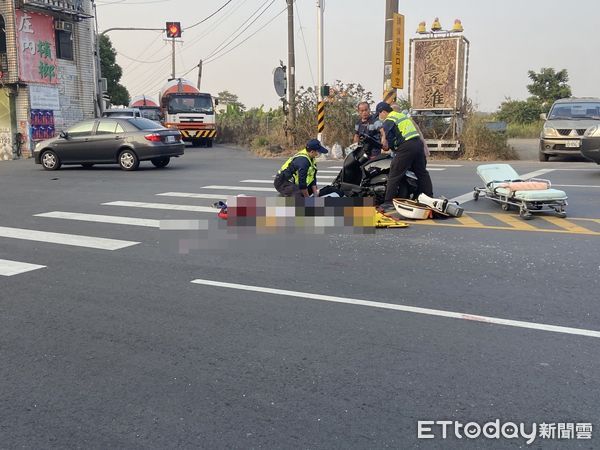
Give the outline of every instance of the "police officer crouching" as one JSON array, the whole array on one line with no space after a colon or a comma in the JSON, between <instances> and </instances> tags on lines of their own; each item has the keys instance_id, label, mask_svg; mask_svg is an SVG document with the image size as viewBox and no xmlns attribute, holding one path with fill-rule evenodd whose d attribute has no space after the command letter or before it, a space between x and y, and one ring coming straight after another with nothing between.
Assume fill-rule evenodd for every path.
<instances>
[{"instance_id":1,"label":"police officer crouching","mask_svg":"<svg viewBox=\"0 0 600 450\"><path fill-rule=\"evenodd\" d=\"M307 142L306 147L287 160L282 166L275 177L274 186L281 195L287 197L309 197L312 193L315 197L319 195L317 184L317 165L315 159L319 154L325 154L329 151L322 146L319 140L312 139Z\"/></svg>"}]
</instances>

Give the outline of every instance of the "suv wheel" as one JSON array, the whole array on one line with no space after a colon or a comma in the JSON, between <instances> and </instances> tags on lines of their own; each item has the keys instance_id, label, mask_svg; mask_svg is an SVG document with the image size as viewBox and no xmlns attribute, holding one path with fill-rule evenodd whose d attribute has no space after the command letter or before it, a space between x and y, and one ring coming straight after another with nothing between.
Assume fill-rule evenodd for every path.
<instances>
[{"instance_id":1,"label":"suv wheel","mask_svg":"<svg viewBox=\"0 0 600 450\"><path fill-rule=\"evenodd\" d=\"M539 161L545 162L549 161L549 158L551 156L541 151L539 151Z\"/></svg>"}]
</instances>

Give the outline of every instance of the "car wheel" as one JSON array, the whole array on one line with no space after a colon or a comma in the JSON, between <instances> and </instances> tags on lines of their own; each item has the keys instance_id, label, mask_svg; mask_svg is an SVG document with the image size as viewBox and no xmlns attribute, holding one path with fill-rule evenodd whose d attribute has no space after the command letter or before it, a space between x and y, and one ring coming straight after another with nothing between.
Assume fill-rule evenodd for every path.
<instances>
[{"instance_id":1,"label":"car wheel","mask_svg":"<svg viewBox=\"0 0 600 450\"><path fill-rule=\"evenodd\" d=\"M95 165L92 163L83 163L81 164L83 168L91 168Z\"/></svg>"},{"instance_id":2,"label":"car wheel","mask_svg":"<svg viewBox=\"0 0 600 450\"><path fill-rule=\"evenodd\" d=\"M213 141L212 139L208 139L207 142L206 146L208 147L206 148L211 148L213 145Z\"/></svg>"},{"instance_id":3,"label":"car wheel","mask_svg":"<svg viewBox=\"0 0 600 450\"><path fill-rule=\"evenodd\" d=\"M539 161L545 162L549 161L549 159L550 155L543 153L545 152L539 151Z\"/></svg>"},{"instance_id":4,"label":"car wheel","mask_svg":"<svg viewBox=\"0 0 600 450\"><path fill-rule=\"evenodd\" d=\"M158 168L162 168L167 166L168 165L170 161L170 157L163 157L161 158L157 158L151 159L151 161L154 166Z\"/></svg>"},{"instance_id":5,"label":"car wheel","mask_svg":"<svg viewBox=\"0 0 600 450\"><path fill-rule=\"evenodd\" d=\"M58 170L61 166L61 162L59 158L56 153L50 150L48 150L43 152L40 158L42 166L46 170Z\"/></svg>"},{"instance_id":6,"label":"car wheel","mask_svg":"<svg viewBox=\"0 0 600 450\"><path fill-rule=\"evenodd\" d=\"M128 171L132 171L136 170L139 166L139 160L137 156L134 151L129 149L124 149L119 155L119 164L122 169Z\"/></svg>"}]
</instances>

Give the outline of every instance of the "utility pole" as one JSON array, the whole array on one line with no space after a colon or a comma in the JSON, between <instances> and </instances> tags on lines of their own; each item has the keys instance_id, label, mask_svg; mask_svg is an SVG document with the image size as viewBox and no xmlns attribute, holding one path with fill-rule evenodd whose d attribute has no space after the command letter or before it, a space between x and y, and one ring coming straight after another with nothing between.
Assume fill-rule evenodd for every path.
<instances>
[{"instance_id":1,"label":"utility pole","mask_svg":"<svg viewBox=\"0 0 600 450\"><path fill-rule=\"evenodd\" d=\"M317 16L318 50L318 96L317 119L317 137L322 143L322 136L324 128L325 108L325 104L323 98L324 74L324 56L323 33L323 20L324 0L317 0L317 6L318 12Z\"/></svg>"},{"instance_id":2,"label":"utility pole","mask_svg":"<svg viewBox=\"0 0 600 450\"><path fill-rule=\"evenodd\" d=\"M199 61L198 69L199 68L198 74L197 87L199 91L201 86L202 70L202 60Z\"/></svg>"},{"instance_id":3,"label":"utility pole","mask_svg":"<svg viewBox=\"0 0 600 450\"><path fill-rule=\"evenodd\" d=\"M391 104L396 101L396 89L392 87L392 59L393 37L393 29L394 13L398 13L398 6L399 0L386 0L385 29L384 63L383 97L384 101Z\"/></svg>"},{"instance_id":4,"label":"utility pole","mask_svg":"<svg viewBox=\"0 0 600 450\"><path fill-rule=\"evenodd\" d=\"M288 91L289 119L288 125L291 130L290 144L295 145L296 104L295 99L295 60L294 37L294 21L293 12L294 14L293 6L294 0L287 0L288 24Z\"/></svg>"},{"instance_id":5,"label":"utility pole","mask_svg":"<svg viewBox=\"0 0 600 450\"><path fill-rule=\"evenodd\" d=\"M172 38L172 79L175 79L176 72L175 63L175 38Z\"/></svg>"}]
</instances>

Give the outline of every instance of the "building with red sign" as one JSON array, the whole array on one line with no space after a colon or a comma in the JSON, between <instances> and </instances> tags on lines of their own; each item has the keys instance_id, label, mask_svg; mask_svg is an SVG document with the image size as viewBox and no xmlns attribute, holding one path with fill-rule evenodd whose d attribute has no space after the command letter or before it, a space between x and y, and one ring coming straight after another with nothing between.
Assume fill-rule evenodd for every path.
<instances>
[{"instance_id":1,"label":"building with red sign","mask_svg":"<svg viewBox=\"0 0 600 450\"><path fill-rule=\"evenodd\" d=\"M53 136L63 129L78 121L94 117L97 86L95 72L95 53L94 0L7 0L0 3L0 161L20 157L30 157L36 142Z\"/></svg>"}]
</instances>

